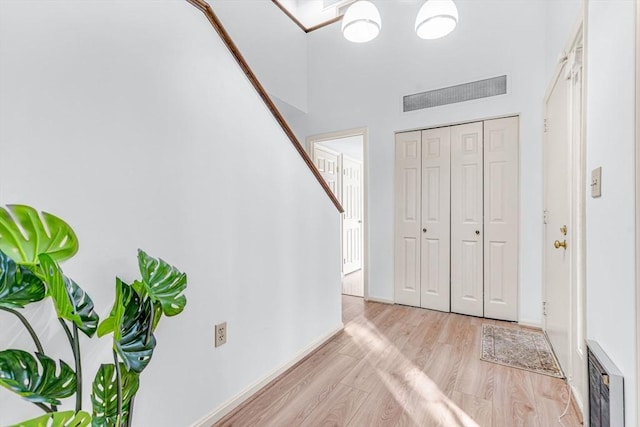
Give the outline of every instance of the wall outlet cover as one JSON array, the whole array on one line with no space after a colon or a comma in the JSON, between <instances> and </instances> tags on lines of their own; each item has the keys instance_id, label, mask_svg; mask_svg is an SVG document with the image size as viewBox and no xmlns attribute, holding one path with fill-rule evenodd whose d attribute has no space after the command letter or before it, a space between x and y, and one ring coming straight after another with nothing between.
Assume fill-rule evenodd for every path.
<instances>
[{"instance_id":1,"label":"wall outlet cover","mask_svg":"<svg viewBox=\"0 0 640 427\"><path fill-rule=\"evenodd\" d=\"M226 322L224 322L219 324L215 325L215 332L214 330L215 336L215 347L218 347L226 343L227 339L227 326Z\"/></svg>"}]
</instances>

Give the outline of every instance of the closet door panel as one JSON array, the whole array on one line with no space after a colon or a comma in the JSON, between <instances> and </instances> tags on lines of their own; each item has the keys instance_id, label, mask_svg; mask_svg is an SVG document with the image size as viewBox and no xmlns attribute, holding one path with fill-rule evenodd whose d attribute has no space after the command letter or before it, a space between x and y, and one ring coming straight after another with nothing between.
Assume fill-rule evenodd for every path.
<instances>
[{"instance_id":1,"label":"closet door panel","mask_svg":"<svg viewBox=\"0 0 640 427\"><path fill-rule=\"evenodd\" d=\"M478 122L451 127L451 311L458 313L479 316L484 316L483 306L484 302L483 291L483 147L483 122Z\"/></svg>"},{"instance_id":2,"label":"closet door panel","mask_svg":"<svg viewBox=\"0 0 640 427\"><path fill-rule=\"evenodd\" d=\"M421 252L421 131L415 131L396 134L395 144L394 215L394 287L396 303L420 307Z\"/></svg>"},{"instance_id":3,"label":"closet door panel","mask_svg":"<svg viewBox=\"0 0 640 427\"><path fill-rule=\"evenodd\" d=\"M485 255L484 264L484 303L485 317L514 321L517 321L518 289L518 180L519 176L518 169L518 117L484 121L484 139L485 143L484 158L484 177L485 193L484 209L485 225L484 248Z\"/></svg>"},{"instance_id":4,"label":"closet door panel","mask_svg":"<svg viewBox=\"0 0 640 427\"><path fill-rule=\"evenodd\" d=\"M450 127L440 128L422 131L422 225L421 248L421 307L448 312L450 311Z\"/></svg>"}]
</instances>

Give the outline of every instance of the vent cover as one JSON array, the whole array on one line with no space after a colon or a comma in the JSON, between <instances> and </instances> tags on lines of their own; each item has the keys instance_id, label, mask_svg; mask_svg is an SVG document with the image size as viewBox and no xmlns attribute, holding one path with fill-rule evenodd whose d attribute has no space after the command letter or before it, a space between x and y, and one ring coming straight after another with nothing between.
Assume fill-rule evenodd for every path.
<instances>
[{"instance_id":1,"label":"vent cover","mask_svg":"<svg viewBox=\"0 0 640 427\"><path fill-rule=\"evenodd\" d=\"M587 339L589 395L589 422L590 427L620 427L624 426L624 379L622 374L597 342Z\"/></svg>"},{"instance_id":2,"label":"vent cover","mask_svg":"<svg viewBox=\"0 0 640 427\"><path fill-rule=\"evenodd\" d=\"M493 96L502 95L507 93L507 75L497 77L458 85L409 95L403 97L403 112L407 112L422 109L456 103Z\"/></svg>"}]
</instances>

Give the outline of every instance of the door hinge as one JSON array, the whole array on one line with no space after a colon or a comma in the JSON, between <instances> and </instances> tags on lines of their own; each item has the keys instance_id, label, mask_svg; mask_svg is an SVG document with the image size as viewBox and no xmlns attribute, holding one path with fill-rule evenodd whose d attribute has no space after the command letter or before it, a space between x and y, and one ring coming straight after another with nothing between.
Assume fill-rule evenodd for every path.
<instances>
[{"instance_id":1,"label":"door hinge","mask_svg":"<svg viewBox=\"0 0 640 427\"><path fill-rule=\"evenodd\" d=\"M547 316L547 304L544 300L542 303L543 316Z\"/></svg>"},{"instance_id":2,"label":"door hinge","mask_svg":"<svg viewBox=\"0 0 640 427\"><path fill-rule=\"evenodd\" d=\"M546 118L545 118L543 123L544 133L548 132L548 123Z\"/></svg>"},{"instance_id":3,"label":"door hinge","mask_svg":"<svg viewBox=\"0 0 640 427\"><path fill-rule=\"evenodd\" d=\"M548 222L549 217L548 212L547 210L543 210L543 224L547 224Z\"/></svg>"}]
</instances>

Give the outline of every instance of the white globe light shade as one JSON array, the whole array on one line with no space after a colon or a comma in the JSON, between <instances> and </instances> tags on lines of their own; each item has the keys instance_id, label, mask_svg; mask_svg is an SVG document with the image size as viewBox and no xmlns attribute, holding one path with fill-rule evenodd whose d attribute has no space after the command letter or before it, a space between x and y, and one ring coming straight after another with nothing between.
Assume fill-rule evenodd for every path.
<instances>
[{"instance_id":1,"label":"white globe light shade","mask_svg":"<svg viewBox=\"0 0 640 427\"><path fill-rule=\"evenodd\" d=\"M358 43L367 42L377 37L381 28L381 18L378 10L374 4L369 1L361 0L352 4L345 13L342 22L342 31L345 38L350 41Z\"/></svg>"},{"instance_id":2,"label":"white globe light shade","mask_svg":"<svg viewBox=\"0 0 640 427\"><path fill-rule=\"evenodd\" d=\"M420 10L417 16L415 26L415 31L420 38L427 39L437 39L445 36L454 30L458 21L458 10L453 0L427 0Z\"/></svg>"}]
</instances>

